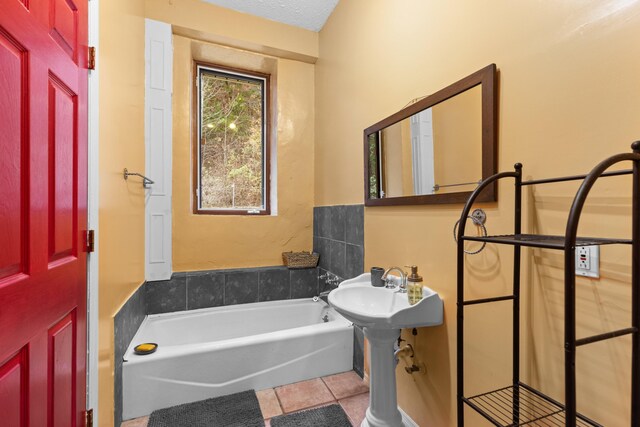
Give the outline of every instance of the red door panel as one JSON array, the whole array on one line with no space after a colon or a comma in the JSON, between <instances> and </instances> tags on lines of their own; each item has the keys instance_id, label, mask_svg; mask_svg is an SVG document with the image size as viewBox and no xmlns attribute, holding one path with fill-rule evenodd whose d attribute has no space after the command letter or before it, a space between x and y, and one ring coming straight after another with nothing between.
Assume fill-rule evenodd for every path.
<instances>
[{"instance_id":1,"label":"red door panel","mask_svg":"<svg viewBox=\"0 0 640 427\"><path fill-rule=\"evenodd\" d=\"M26 425L27 421L28 398L27 387L27 349L23 349L7 361L4 365L0 366L0 411L3 425L7 427L18 427Z\"/></svg>"},{"instance_id":2,"label":"red door panel","mask_svg":"<svg viewBox=\"0 0 640 427\"><path fill-rule=\"evenodd\" d=\"M0 27L0 73L3 77L0 81L0 110L4 114L0 114L0 144L4 153L0 158L0 219L0 239L3 243L0 247L0 287L6 278L23 271L25 261L24 254L26 247L26 222L24 216L26 204L27 162L28 137L27 130L27 108L28 103L26 87L27 83L27 56L24 48Z\"/></svg>"},{"instance_id":3,"label":"red door panel","mask_svg":"<svg viewBox=\"0 0 640 427\"><path fill-rule=\"evenodd\" d=\"M75 165L76 149L76 121L77 114L76 95L54 75L49 75L49 166L48 170L49 188L49 261L51 262L76 255L76 206L75 197L76 169Z\"/></svg>"},{"instance_id":4,"label":"red door panel","mask_svg":"<svg viewBox=\"0 0 640 427\"><path fill-rule=\"evenodd\" d=\"M76 335L75 326L75 311L64 318L49 331L49 379L48 377L50 399L49 404L48 425L54 427L74 426L74 406L75 372L74 368L75 364Z\"/></svg>"},{"instance_id":5,"label":"red door panel","mask_svg":"<svg viewBox=\"0 0 640 427\"><path fill-rule=\"evenodd\" d=\"M82 236L86 228L87 184L87 72L86 68L87 0L0 0L0 335L0 425L14 427L80 427L85 406L86 350L86 257Z\"/></svg>"},{"instance_id":6,"label":"red door panel","mask_svg":"<svg viewBox=\"0 0 640 427\"><path fill-rule=\"evenodd\" d=\"M52 36L65 51L73 58L75 57L77 42L78 11L74 3L70 0L50 0L50 13L51 19L50 23Z\"/></svg>"}]
</instances>

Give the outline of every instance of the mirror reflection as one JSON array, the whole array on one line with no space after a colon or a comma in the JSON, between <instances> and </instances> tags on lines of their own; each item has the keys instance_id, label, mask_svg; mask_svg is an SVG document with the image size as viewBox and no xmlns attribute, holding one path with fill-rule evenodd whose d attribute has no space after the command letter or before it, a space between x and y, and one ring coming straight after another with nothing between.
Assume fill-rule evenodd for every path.
<instances>
[{"instance_id":1,"label":"mirror reflection","mask_svg":"<svg viewBox=\"0 0 640 427\"><path fill-rule=\"evenodd\" d=\"M369 156L369 198L374 199L409 196L454 193L473 190L482 178L482 84L476 86L368 135Z\"/></svg>"}]
</instances>

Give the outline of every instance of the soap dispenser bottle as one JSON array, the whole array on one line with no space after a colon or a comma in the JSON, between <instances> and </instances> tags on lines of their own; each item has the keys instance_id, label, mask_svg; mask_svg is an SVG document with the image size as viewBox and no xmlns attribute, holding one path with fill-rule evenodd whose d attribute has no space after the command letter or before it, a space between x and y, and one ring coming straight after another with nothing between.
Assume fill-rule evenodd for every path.
<instances>
[{"instance_id":1,"label":"soap dispenser bottle","mask_svg":"<svg viewBox=\"0 0 640 427\"><path fill-rule=\"evenodd\" d=\"M418 267L414 265L410 266L411 274L407 278L407 287L408 301L411 306L417 303L421 300L423 295L422 286L423 279L422 276L418 275Z\"/></svg>"}]
</instances>

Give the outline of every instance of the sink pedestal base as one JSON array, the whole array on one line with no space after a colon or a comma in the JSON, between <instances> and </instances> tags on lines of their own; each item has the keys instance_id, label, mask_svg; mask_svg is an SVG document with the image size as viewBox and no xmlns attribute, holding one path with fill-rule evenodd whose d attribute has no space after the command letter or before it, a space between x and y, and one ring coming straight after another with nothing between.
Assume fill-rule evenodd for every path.
<instances>
[{"instance_id":1,"label":"sink pedestal base","mask_svg":"<svg viewBox=\"0 0 640 427\"><path fill-rule=\"evenodd\" d=\"M394 343L400 335L400 329L376 329L364 327L364 333L369 342L370 356L370 404L365 418L360 427L402 427L411 425L403 422L403 418L397 406L396 380L395 371L396 365L393 354Z\"/></svg>"},{"instance_id":2,"label":"sink pedestal base","mask_svg":"<svg viewBox=\"0 0 640 427\"><path fill-rule=\"evenodd\" d=\"M402 418L402 422L401 426L406 427L419 427L414 421L401 411ZM361 427L372 427L375 425L370 423L369 422L366 417L362 422L360 426ZM380 424L379 420L377 425L376 423L375 426L386 425L388 424ZM367 412L367 416L369 414L368 410Z\"/></svg>"}]
</instances>

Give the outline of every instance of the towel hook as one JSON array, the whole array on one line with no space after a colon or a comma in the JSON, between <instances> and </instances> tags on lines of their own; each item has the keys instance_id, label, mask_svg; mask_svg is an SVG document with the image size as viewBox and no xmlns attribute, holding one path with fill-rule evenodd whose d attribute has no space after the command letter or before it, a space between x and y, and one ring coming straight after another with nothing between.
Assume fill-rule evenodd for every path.
<instances>
[{"instance_id":1,"label":"towel hook","mask_svg":"<svg viewBox=\"0 0 640 427\"><path fill-rule=\"evenodd\" d=\"M124 168L123 173L125 181L126 179L127 181L129 176L137 176L142 178L143 179L142 184L144 188L148 188L148 185L154 184L154 181L150 179L139 173L133 172L129 172L127 168Z\"/></svg>"}]
</instances>

